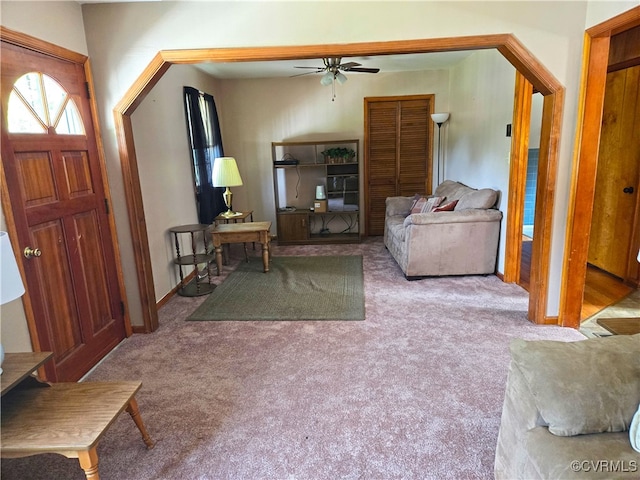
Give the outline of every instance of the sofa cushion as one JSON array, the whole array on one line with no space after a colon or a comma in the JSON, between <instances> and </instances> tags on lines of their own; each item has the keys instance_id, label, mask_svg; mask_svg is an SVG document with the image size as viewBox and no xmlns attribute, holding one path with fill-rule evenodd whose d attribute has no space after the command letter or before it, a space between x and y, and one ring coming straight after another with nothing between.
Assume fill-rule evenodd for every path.
<instances>
[{"instance_id":1,"label":"sofa cushion","mask_svg":"<svg viewBox=\"0 0 640 480\"><path fill-rule=\"evenodd\" d=\"M543 426L548 426L550 432L556 435L565 436L604 432L619 432L627 430L640 400L640 334L631 336L623 335L572 342L514 340L511 345L511 352L514 365L523 375L540 413Z\"/></svg>"},{"instance_id":2,"label":"sofa cushion","mask_svg":"<svg viewBox=\"0 0 640 480\"><path fill-rule=\"evenodd\" d=\"M478 190L474 190L463 195L459 200L454 210L477 209L487 209L491 208L496 204L497 198L497 193L494 189L485 188Z\"/></svg>"},{"instance_id":3,"label":"sofa cushion","mask_svg":"<svg viewBox=\"0 0 640 480\"><path fill-rule=\"evenodd\" d=\"M475 191L476 190L461 183L449 180L445 180L439 185L438 185L434 194L438 196L446 197L447 201L459 199L467 193Z\"/></svg>"}]
</instances>

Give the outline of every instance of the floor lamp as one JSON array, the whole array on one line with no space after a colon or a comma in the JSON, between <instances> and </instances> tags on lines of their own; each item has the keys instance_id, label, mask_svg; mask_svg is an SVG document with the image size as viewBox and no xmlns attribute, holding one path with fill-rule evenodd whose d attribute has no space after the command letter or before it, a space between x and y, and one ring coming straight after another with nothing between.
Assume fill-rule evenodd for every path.
<instances>
[{"instance_id":1,"label":"floor lamp","mask_svg":"<svg viewBox=\"0 0 640 480\"><path fill-rule=\"evenodd\" d=\"M431 115L432 120L437 124L438 128L438 147L437 170L437 184L436 186L440 184L440 174L441 152L441 128L444 123L449 119L449 113L435 113ZM444 165L443 167L443 177L444 175Z\"/></svg>"}]
</instances>

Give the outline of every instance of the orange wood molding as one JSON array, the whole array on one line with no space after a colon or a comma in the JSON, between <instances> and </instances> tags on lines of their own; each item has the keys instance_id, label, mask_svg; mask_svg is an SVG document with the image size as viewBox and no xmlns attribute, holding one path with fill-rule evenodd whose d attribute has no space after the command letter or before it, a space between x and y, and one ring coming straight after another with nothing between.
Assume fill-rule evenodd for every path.
<instances>
[{"instance_id":1,"label":"orange wood molding","mask_svg":"<svg viewBox=\"0 0 640 480\"><path fill-rule=\"evenodd\" d=\"M516 76L512 136L508 206L508 215L506 227L506 244L504 281L510 283L518 283L520 279L520 274L522 250L522 233L524 210L529 141L531 110L533 88L532 84L517 70Z\"/></svg>"}]
</instances>

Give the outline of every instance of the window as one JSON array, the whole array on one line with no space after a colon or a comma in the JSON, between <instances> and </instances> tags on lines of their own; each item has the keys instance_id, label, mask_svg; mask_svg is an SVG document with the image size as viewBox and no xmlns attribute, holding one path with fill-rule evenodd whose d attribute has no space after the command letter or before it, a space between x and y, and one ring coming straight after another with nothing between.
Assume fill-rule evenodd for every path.
<instances>
[{"instance_id":1,"label":"window","mask_svg":"<svg viewBox=\"0 0 640 480\"><path fill-rule=\"evenodd\" d=\"M85 133L82 120L77 106L66 90L55 80L49 76L38 72L29 72L18 79L15 83L9 98L8 107L8 127L10 133L49 133L52 128L57 134L78 135L84 135Z\"/></svg>"}]
</instances>

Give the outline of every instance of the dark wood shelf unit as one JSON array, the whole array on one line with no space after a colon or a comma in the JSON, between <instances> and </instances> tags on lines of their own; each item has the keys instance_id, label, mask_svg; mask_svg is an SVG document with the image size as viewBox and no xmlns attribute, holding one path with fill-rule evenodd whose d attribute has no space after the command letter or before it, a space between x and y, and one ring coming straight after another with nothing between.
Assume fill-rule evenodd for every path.
<instances>
[{"instance_id":1,"label":"dark wood shelf unit","mask_svg":"<svg viewBox=\"0 0 640 480\"><path fill-rule=\"evenodd\" d=\"M278 244L347 243L356 243L361 240L360 217L360 179L359 140L332 140L312 142L272 142L273 174L277 227ZM322 212L313 210L317 185L322 185L326 191L327 211ZM354 151L352 158L327 158L322 152L337 148ZM285 164L275 163L282 160L290 162L297 161L297 164Z\"/></svg>"}]
</instances>

